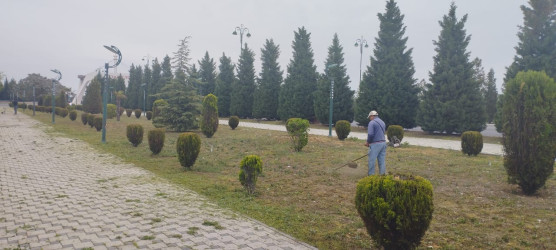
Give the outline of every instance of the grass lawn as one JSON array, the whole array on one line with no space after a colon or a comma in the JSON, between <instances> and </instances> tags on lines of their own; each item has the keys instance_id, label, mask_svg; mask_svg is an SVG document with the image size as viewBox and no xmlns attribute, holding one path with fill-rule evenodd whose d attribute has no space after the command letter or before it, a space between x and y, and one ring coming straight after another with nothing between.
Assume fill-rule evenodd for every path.
<instances>
[{"instance_id":1,"label":"grass lawn","mask_svg":"<svg viewBox=\"0 0 556 250\"><path fill-rule=\"evenodd\" d=\"M107 144L101 144L101 133L80 123L80 113L76 121L58 117L51 133L85 141L102 152L111 153L172 182L200 193L220 205L263 222L321 249L354 249L369 248L372 243L354 206L355 187L358 180L366 176L366 157L359 161L359 167L334 169L367 153L363 141L351 139L342 141L324 136L309 136L309 143L302 152L296 153L289 147L289 137L283 132L242 128L232 130L227 126L221 125L213 138L207 139L201 133L202 143L200 155L192 169L187 171L180 166L175 151L175 144L178 133L167 132L165 146L160 155L153 156L148 148L147 131L153 128L152 124L144 118L122 117L120 122L110 118L107 123ZM421 176L431 181L434 189L434 210L433 219L420 247L457 249L472 248L508 249L519 248L556 249L556 175L551 176L544 187L534 196L523 196L517 186L507 184L502 157L487 155L469 157L458 151L407 146L399 148L387 148L387 172L392 173L407 173ZM258 179L256 197L247 196L238 180L239 164L243 157L251 154L259 155L263 162L263 175ZM127 140L125 134L126 125L137 122L145 127L144 142L135 148ZM50 125L51 115L38 112L35 118Z\"/></svg>"}]
</instances>

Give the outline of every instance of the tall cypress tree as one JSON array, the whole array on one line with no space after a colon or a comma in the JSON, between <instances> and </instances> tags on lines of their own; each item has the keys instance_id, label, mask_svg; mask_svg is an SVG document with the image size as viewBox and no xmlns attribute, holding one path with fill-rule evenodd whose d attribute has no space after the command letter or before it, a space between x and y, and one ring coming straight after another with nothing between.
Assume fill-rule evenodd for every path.
<instances>
[{"instance_id":1,"label":"tall cypress tree","mask_svg":"<svg viewBox=\"0 0 556 250\"><path fill-rule=\"evenodd\" d=\"M437 131L451 134L452 132L461 133L467 131L482 131L486 126L486 115L483 97L481 93L479 84L474 78L473 64L469 60L469 53L467 49L470 39L466 34L464 27L467 18L467 14L459 21L456 16L456 7L453 2L448 13L439 23L442 29L438 41L434 41L436 54L434 58L434 67L433 72L429 73L431 84L427 84L423 99L419 107L418 123L424 131L430 132Z\"/></svg>"},{"instance_id":2,"label":"tall cypress tree","mask_svg":"<svg viewBox=\"0 0 556 250\"><path fill-rule=\"evenodd\" d=\"M143 92L141 87L142 81L142 69L140 66L136 66L132 64L130 68L130 76L126 93L127 98L125 107L131 109L138 109L138 108L142 109Z\"/></svg>"},{"instance_id":3,"label":"tall cypress tree","mask_svg":"<svg viewBox=\"0 0 556 250\"><path fill-rule=\"evenodd\" d=\"M141 86L141 93L145 95L141 97L141 104L143 104L143 102L145 102L145 111L150 110L151 110L151 102L150 91L152 83L152 71L149 66L148 64L144 66L144 68ZM143 109L143 105L141 107L141 109ZM142 85L144 84L145 86ZM145 91L144 93L142 92Z\"/></svg>"},{"instance_id":4,"label":"tall cypress tree","mask_svg":"<svg viewBox=\"0 0 556 250\"><path fill-rule=\"evenodd\" d=\"M232 86L235 80L234 70L234 66L231 61L231 58L227 57L224 53L220 59L219 72L218 77L216 82L215 93L218 99L218 108L219 116L224 117L230 116L230 110L231 94Z\"/></svg>"},{"instance_id":5,"label":"tall cypress tree","mask_svg":"<svg viewBox=\"0 0 556 250\"><path fill-rule=\"evenodd\" d=\"M313 52L310 41L310 35L304 27L300 27L294 34L295 38L292 44L293 52L293 56L287 68L287 76L280 91L278 114L281 120L286 120L293 117L308 119L314 119L313 93L316 91L316 84L318 75L314 63Z\"/></svg>"},{"instance_id":6,"label":"tall cypress tree","mask_svg":"<svg viewBox=\"0 0 556 250\"><path fill-rule=\"evenodd\" d=\"M207 50L205 54L201 61L198 61L200 67L199 72L200 79L203 83L199 91L202 96L205 96L211 93L214 93L216 82L216 66L214 61L209 55Z\"/></svg>"},{"instance_id":7,"label":"tall cypress tree","mask_svg":"<svg viewBox=\"0 0 556 250\"><path fill-rule=\"evenodd\" d=\"M344 58L343 47L340 45L338 35L334 34L332 44L328 49L328 56L325 63L325 72L319 79L314 96L314 111L317 118L322 124L329 124L330 89L331 81L334 80L333 91L333 108L332 123L334 124L339 120L344 120L353 121L353 117L354 113L353 108L353 100L354 92L349 87L349 77L346 73L346 68L344 62Z\"/></svg>"},{"instance_id":8,"label":"tall cypress tree","mask_svg":"<svg viewBox=\"0 0 556 250\"><path fill-rule=\"evenodd\" d=\"M232 85L232 89L230 107L230 115L236 115L242 118L252 117L253 101L253 97L255 90L255 80L254 57L254 53L245 44L239 59L237 71L237 81Z\"/></svg>"},{"instance_id":9,"label":"tall cypress tree","mask_svg":"<svg viewBox=\"0 0 556 250\"><path fill-rule=\"evenodd\" d=\"M172 68L170 61L170 57L167 55L166 55L163 60L162 65L161 63L162 79L162 86L166 85L168 83L173 79Z\"/></svg>"},{"instance_id":10,"label":"tall cypress tree","mask_svg":"<svg viewBox=\"0 0 556 250\"><path fill-rule=\"evenodd\" d=\"M524 17L524 25L519 27L518 37L519 41L514 58L514 62L508 67L505 77L505 82L514 77L520 71L534 70L539 71L545 71L551 78L556 78L556 65L554 61L556 57L556 0L529 0L530 7L524 5L520 6Z\"/></svg>"},{"instance_id":11,"label":"tall cypress tree","mask_svg":"<svg viewBox=\"0 0 556 250\"><path fill-rule=\"evenodd\" d=\"M155 58L152 63L152 67L151 80L152 83L150 87L149 94L150 101L148 103L150 108L151 107L152 109L152 105L156 100L155 95L160 94L161 90L165 83L163 82L162 77L162 69L160 63L159 63L157 58Z\"/></svg>"},{"instance_id":12,"label":"tall cypress tree","mask_svg":"<svg viewBox=\"0 0 556 250\"><path fill-rule=\"evenodd\" d=\"M280 51L278 44L277 46L272 39L267 39L264 46L261 50L262 69L259 78L257 87L255 92L253 108L253 116L256 118L261 118L278 119L277 111L278 107L278 102L280 87L283 81L283 73L278 62Z\"/></svg>"},{"instance_id":13,"label":"tall cypress tree","mask_svg":"<svg viewBox=\"0 0 556 250\"><path fill-rule=\"evenodd\" d=\"M486 82L486 88L484 96L485 100L485 108L487 116L487 120L489 123L493 122L495 114L496 114L497 110L496 104L497 104L498 93L496 87L496 83L495 74L493 69L490 69L490 70L487 75Z\"/></svg>"},{"instance_id":14,"label":"tall cypress tree","mask_svg":"<svg viewBox=\"0 0 556 250\"><path fill-rule=\"evenodd\" d=\"M83 105L83 111L93 114L97 114L102 112L101 86L101 81L105 79L99 73L89 84L86 89L86 91L82 101Z\"/></svg>"},{"instance_id":15,"label":"tall cypress tree","mask_svg":"<svg viewBox=\"0 0 556 250\"><path fill-rule=\"evenodd\" d=\"M374 56L372 56L370 66L369 65L360 84L356 110L356 120L359 124L368 125L368 119L367 114L372 110L377 110L382 120L388 125L399 125L405 128L411 128L416 126L415 118L418 105L418 94L419 90L414 77L415 72L412 57L412 49L407 49L406 45L408 38L404 37L406 28L403 23L404 15L401 14L399 8L394 0L389 0L386 5L386 9L385 13L379 13L378 17L380 21L380 29L375 42Z\"/></svg>"}]
</instances>

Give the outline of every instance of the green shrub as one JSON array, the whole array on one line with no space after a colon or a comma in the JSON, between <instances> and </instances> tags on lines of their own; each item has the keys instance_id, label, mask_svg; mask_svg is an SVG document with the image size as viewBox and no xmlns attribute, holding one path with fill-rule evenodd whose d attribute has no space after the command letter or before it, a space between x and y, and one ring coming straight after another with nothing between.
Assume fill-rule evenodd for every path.
<instances>
[{"instance_id":1,"label":"green shrub","mask_svg":"<svg viewBox=\"0 0 556 250\"><path fill-rule=\"evenodd\" d=\"M306 146L308 142L308 137L309 121L301 118L289 118L286 123L286 128L291 139L292 143L292 147L296 152L300 152L304 146Z\"/></svg>"},{"instance_id":2,"label":"green shrub","mask_svg":"<svg viewBox=\"0 0 556 250\"><path fill-rule=\"evenodd\" d=\"M239 117L237 116L230 116L228 123L229 125L232 129L233 131L239 124Z\"/></svg>"},{"instance_id":3,"label":"green shrub","mask_svg":"<svg viewBox=\"0 0 556 250\"><path fill-rule=\"evenodd\" d=\"M102 126L103 118L101 117L95 117L93 123L94 121L94 126L96 129L98 131L102 130Z\"/></svg>"},{"instance_id":4,"label":"green shrub","mask_svg":"<svg viewBox=\"0 0 556 250\"><path fill-rule=\"evenodd\" d=\"M127 132L126 134L129 142L132 143L133 146L136 147L140 144L141 144L143 137L143 127L139 124L131 124L127 126Z\"/></svg>"},{"instance_id":5,"label":"green shrub","mask_svg":"<svg viewBox=\"0 0 556 250\"><path fill-rule=\"evenodd\" d=\"M165 129L153 129L148 132L148 137L149 147L151 151L154 155L156 155L160 153L164 145L165 137Z\"/></svg>"},{"instance_id":6,"label":"green shrub","mask_svg":"<svg viewBox=\"0 0 556 250\"><path fill-rule=\"evenodd\" d=\"M504 151L504 166L508 175L508 181L519 185L524 193L528 195L534 194L538 189L544 186L546 181L554 173L554 161L556 154L556 82L543 72L528 71L518 73L516 77L506 82L505 90L503 96L503 105L501 115Z\"/></svg>"},{"instance_id":7,"label":"green shrub","mask_svg":"<svg viewBox=\"0 0 556 250\"><path fill-rule=\"evenodd\" d=\"M139 119L141 117L142 111L141 109L135 109L134 111L135 117Z\"/></svg>"},{"instance_id":8,"label":"green shrub","mask_svg":"<svg viewBox=\"0 0 556 250\"><path fill-rule=\"evenodd\" d=\"M239 179L241 184L246 190L250 194L254 194L258 175L262 172L262 162L259 156L255 155L249 155L244 157L240 164L240 168Z\"/></svg>"},{"instance_id":9,"label":"green shrub","mask_svg":"<svg viewBox=\"0 0 556 250\"><path fill-rule=\"evenodd\" d=\"M477 155L482 151L483 145L483 139L481 133L476 131L467 131L461 134L461 142L462 152L470 156L472 155L476 156Z\"/></svg>"},{"instance_id":10,"label":"green shrub","mask_svg":"<svg viewBox=\"0 0 556 250\"><path fill-rule=\"evenodd\" d=\"M346 139L351 131L351 125L349 122L349 121L344 120L340 120L336 122L335 127L335 131L337 136L339 140L343 140Z\"/></svg>"},{"instance_id":11,"label":"green shrub","mask_svg":"<svg viewBox=\"0 0 556 250\"><path fill-rule=\"evenodd\" d=\"M69 113L69 112L66 108L58 108L57 106L56 111L59 113L57 114L63 118L65 118ZM59 109L59 111L57 110Z\"/></svg>"},{"instance_id":12,"label":"green shrub","mask_svg":"<svg viewBox=\"0 0 556 250\"><path fill-rule=\"evenodd\" d=\"M191 132L187 132L179 135L178 139L176 143L176 148L178 156L179 161L182 166L189 169L193 166L198 156L200 151L201 141L200 137L196 134Z\"/></svg>"},{"instance_id":13,"label":"green shrub","mask_svg":"<svg viewBox=\"0 0 556 250\"><path fill-rule=\"evenodd\" d=\"M386 132L387 134L387 138L389 142L394 143L393 139L394 135L399 141L401 143L403 139L404 135L404 130L402 126L398 125L389 125Z\"/></svg>"},{"instance_id":14,"label":"green shrub","mask_svg":"<svg viewBox=\"0 0 556 250\"><path fill-rule=\"evenodd\" d=\"M83 124L83 125L87 125L88 121L88 118L89 114L84 112L82 113L81 114L81 120Z\"/></svg>"},{"instance_id":15,"label":"green shrub","mask_svg":"<svg viewBox=\"0 0 556 250\"><path fill-rule=\"evenodd\" d=\"M70 105L69 105L66 107L70 113L72 110L76 110L76 106L72 104Z\"/></svg>"},{"instance_id":16,"label":"green shrub","mask_svg":"<svg viewBox=\"0 0 556 250\"><path fill-rule=\"evenodd\" d=\"M94 119L96 116L92 114L88 114L87 122L91 128L94 127Z\"/></svg>"},{"instance_id":17,"label":"green shrub","mask_svg":"<svg viewBox=\"0 0 556 250\"><path fill-rule=\"evenodd\" d=\"M200 126L203 133L207 138L211 138L217 130L219 121L218 118L217 97L212 94L208 94L203 100L202 106L201 117L201 121Z\"/></svg>"},{"instance_id":18,"label":"green shrub","mask_svg":"<svg viewBox=\"0 0 556 250\"><path fill-rule=\"evenodd\" d=\"M434 208L433 203L433 189L431 183L427 180L421 177L415 176L371 175L360 180L357 185L356 195L355 200L356 208L363 221L370 236L374 239L377 244L385 249L413 249L417 247L429 226L431 221Z\"/></svg>"},{"instance_id":19,"label":"green shrub","mask_svg":"<svg viewBox=\"0 0 556 250\"><path fill-rule=\"evenodd\" d=\"M20 109L24 109L24 111L27 107L27 104L23 102L18 102L18 108Z\"/></svg>"},{"instance_id":20,"label":"green shrub","mask_svg":"<svg viewBox=\"0 0 556 250\"><path fill-rule=\"evenodd\" d=\"M133 111L132 109L126 109L126 113L127 117L131 117L131 115Z\"/></svg>"},{"instance_id":21,"label":"green shrub","mask_svg":"<svg viewBox=\"0 0 556 250\"><path fill-rule=\"evenodd\" d=\"M152 111L148 111L147 110L146 115L147 120L151 120L153 115L153 112Z\"/></svg>"},{"instance_id":22,"label":"green shrub","mask_svg":"<svg viewBox=\"0 0 556 250\"><path fill-rule=\"evenodd\" d=\"M115 104L107 104L106 115L107 115L107 119L111 119L115 118L117 114L116 111L117 108Z\"/></svg>"},{"instance_id":23,"label":"green shrub","mask_svg":"<svg viewBox=\"0 0 556 250\"><path fill-rule=\"evenodd\" d=\"M77 117L77 111L73 110L72 109L69 113L69 117L71 121L75 121Z\"/></svg>"},{"instance_id":24,"label":"green shrub","mask_svg":"<svg viewBox=\"0 0 556 250\"><path fill-rule=\"evenodd\" d=\"M162 108L163 107L168 105L168 102L163 99L157 99L153 104L153 108L152 106L153 112L153 119L159 115Z\"/></svg>"}]
</instances>

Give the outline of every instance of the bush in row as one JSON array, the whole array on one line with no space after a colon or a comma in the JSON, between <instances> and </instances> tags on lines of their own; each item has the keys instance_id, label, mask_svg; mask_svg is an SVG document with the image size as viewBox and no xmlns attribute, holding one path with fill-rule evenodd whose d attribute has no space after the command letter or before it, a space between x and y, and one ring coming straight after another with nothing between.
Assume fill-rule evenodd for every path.
<instances>
[{"instance_id":1,"label":"bush in row","mask_svg":"<svg viewBox=\"0 0 556 250\"><path fill-rule=\"evenodd\" d=\"M77 117L77 111L75 110L71 110L69 113L69 117L71 121L75 121Z\"/></svg>"},{"instance_id":2,"label":"bush in row","mask_svg":"<svg viewBox=\"0 0 556 250\"><path fill-rule=\"evenodd\" d=\"M146 115L147 120L151 120L153 115L153 112L152 111L148 111L147 110Z\"/></svg>"},{"instance_id":3,"label":"bush in row","mask_svg":"<svg viewBox=\"0 0 556 250\"><path fill-rule=\"evenodd\" d=\"M125 109L127 117L131 117L132 111L134 110L130 109L126 109L126 111Z\"/></svg>"},{"instance_id":4,"label":"bush in row","mask_svg":"<svg viewBox=\"0 0 556 250\"><path fill-rule=\"evenodd\" d=\"M200 137L195 133L190 132L186 132L179 135L178 139L176 143L176 149L178 156L179 161L181 165L187 169L190 169L194 164L197 158L200 151L201 141Z\"/></svg>"},{"instance_id":5,"label":"bush in row","mask_svg":"<svg viewBox=\"0 0 556 250\"><path fill-rule=\"evenodd\" d=\"M392 143L397 143L394 141L394 137L396 137L399 141L400 144L404 136L404 131L402 126L398 125L389 125L386 132L387 133L387 137L388 141Z\"/></svg>"},{"instance_id":6,"label":"bush in row","mask_svg":"<svg viewBox=\"0 0 556 250\"><path fill-rule=\"evenodd\" d=\"M93 114L88 114L87 122L91 128L94 127L94 121L95 115Z\"/></svg>"},{"instance_id":7,"label":"bush in row","mask_svg":"<svg viewBox=\"0 0 556 250\"><path fill-rule=\"evenodd\" d=\"M286 127L287 131L290 136L292 143L292 147L296 152L300 152L304 146L306 146L308 142L308 137L309 121L301 118L289 118L286 123Z\"/></svg>"},{"instance_id":8,"label":"bush in row","mask_svg":"<svg viewBox=\"0 0 556 250\"><path fill-rule=\"evenodd\" d=\"M154 129L149 131L148 133L148 137L149 147L151 151L154 155L156 155L160 153L164 145L165 137L165 129L161 128L157 128L159 129Z\"/></svg>"},{"instance_id":9,"label":"bush in row","mask_svg":"<svg viewBox=\"0 0 556 250\"><path fill-rule=\"evenodd\" d=\"M351 131L351 125L349 122L349 121L344 120L340 120L336 122L335 127L335 131L337 136L339 140L345 140L348 136Z\"/></svg>"},{"instance_id":10,"label":"bush in row","mask_svg":"<svg viewBox=\"0 0 556 250\"><path fill-rule=\"evenodd\" d=\"M461 134L461 142L462 152L470 156L472 155L476 156L477 155L482 151L483 145L483 139L481 133L476 131L467 131Z\"/></svg>"},{"instance_id":11,"label":"bush in row","mask_svg":"<svg viewBox=\"0 0 556 250\"><path fill-rule=\"evenodd\" d=\"M94 117L93 124L97 131L98 131L102 130L102 126L103 118L101 117Z\"/></svg>"},{"instance_id":12,"label":"bush in row","mask_svg":"<svg viewBox=\"0 0 556 250\"><path fill-rule=\"evenodd\" d=\"M139 119L141 117L142 111L141 109L135 109L134 111L135 117Z\"/></svg>"},{"instance_id":13,"label":"bush in row","mask_svg":"<svg viewBox=\"0 0 556 250\"><path fill-rule=\"evenodd\" d=\"M88 121L88 116L89 114L84 112L82 113L81 114L81 120L83 124L83 125L87 125Z\"/></svg>"},{"instance_id":14,"label":"bush in row","mask_svg":"<svg viewBox=\"0 0 556 250\"><path fill-rule=\"evenodd\" d=\"M262 171L262 162L259 156L255 155L249 155L244 157L240 164L240 168L239 179L241 184L246 190L250 194L254 194L257 178Z\"/></svg>"},{"instance_id":15,"label":"bush in row","mask_svg":"<svg viewBox=\"0 0 556 250\"><path fill-rule=\"evenodd\" d=\"M230 116L230 117L228 121L229 126L232 128L233 131L238 125L239 123L239 117L237 116Z\"/></svg>"},{"instance_id":16,"label":"bush in row","mask_svg":"<svg viewBox=\"0 0 556 250\"><path fill-rule=\"evenodd\" d=\"M217 130L219 121L218 122L218 118L217 97L212 94L208 94L203 100L202 105L201 118L202 116L200 126L203 133L207 138L211 138Z\"/></svg>"},{"instance_id":17,"label":"bush in row","mask_svg":"<svg viewBox=\"0 0 556 250\"><path fill-rule=\"evenodd\" d=\"M131 124L127 126L127 132L126 134L129 142L132 143L133 146L136 147L142 142L143 136L143 127L139 124Z\"/></svg>"}]
</instances>

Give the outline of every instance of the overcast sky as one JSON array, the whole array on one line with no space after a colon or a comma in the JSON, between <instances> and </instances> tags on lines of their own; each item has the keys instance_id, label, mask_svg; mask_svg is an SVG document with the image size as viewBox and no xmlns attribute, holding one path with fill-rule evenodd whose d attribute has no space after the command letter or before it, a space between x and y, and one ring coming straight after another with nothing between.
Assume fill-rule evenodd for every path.
<instances>
[{"instance_id":1,"label":"overcast sky","mask_svg":"<svg viewBox=\"0 0 556 250\"><path fill-rule=\"evenodd\" d=\"M232 36L234 28L242 24L249 29L252 36L243 40L255 53L256 73L260 72L260 51L266 39L272 38L280 47L281 53L279 61L284 73L292 55L291 45L294 37L294 31L303 26L311 33L311 42L318 71L322 72L324 64L334 33L338 33L353 91L359 87L359 74L360 50L354 46L355 40L362 37L368 41L370 47L363 50L363 72L368 65L379 27L377 13L384 13L387 0L359 0L355 1L321 0L217 0L205 1L163 0L157 1L127 0L0 0L0 70L5 76L19 80L31 73L37 73L49 78L56 76L49 70L58 69L63 73L62 84L75 91L79 84L78 75L90 73L112 59L112 53L105 49L102 45L114 45L122 51L123 59L118 72L127 73L131 64L145 64L142 58L148 56L161 59L177 50L178 41L189 35L192 63L199 61L207 50L218 65L223 52L237 62L240 50L239 36ZM518 27L524 22L520 7L528 2L524 0L455 0L458 19L468 13L468 19L465 27L472 40L468 48L472 58L480 57L487 72L492 67L495 71L499 90L507 66L511 64L518 41L517 37ZM413 48L413 58L416 70L415 79L428 79L428 73L432 70L434 51L433 40L437 40L440 32L439 20L449 12L451 0L398 0L398 6L404 15L409 48Z\"/></svg>"}]
</instances>

